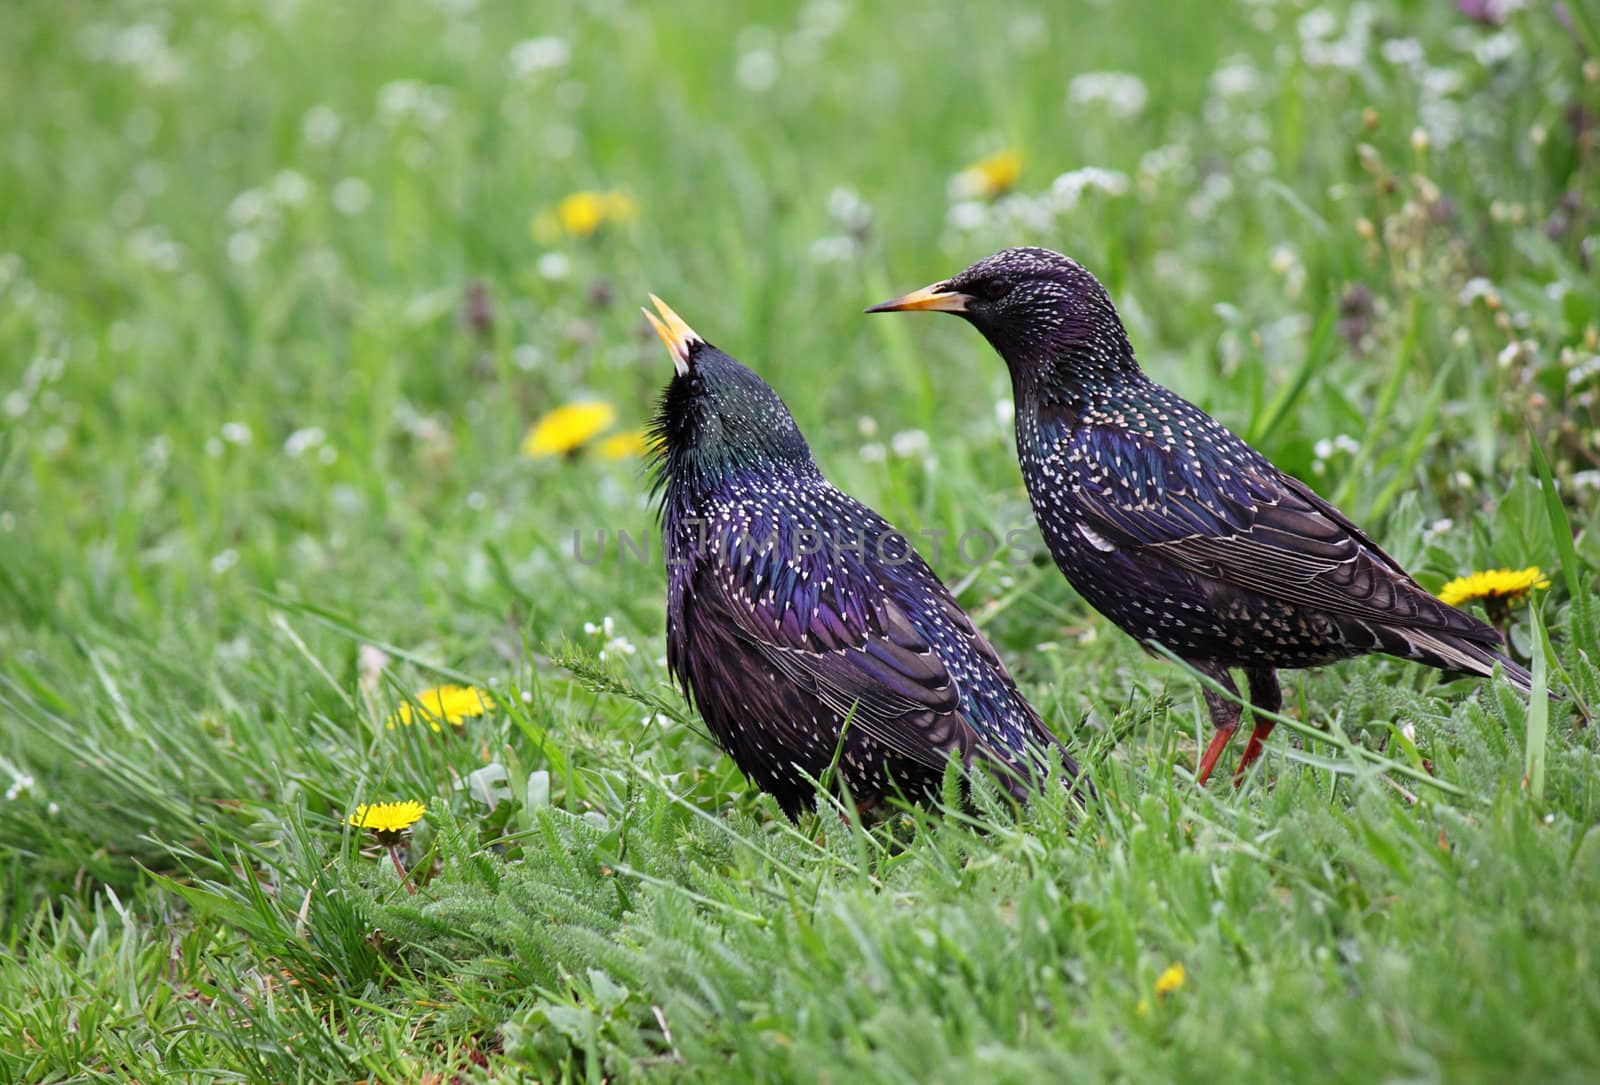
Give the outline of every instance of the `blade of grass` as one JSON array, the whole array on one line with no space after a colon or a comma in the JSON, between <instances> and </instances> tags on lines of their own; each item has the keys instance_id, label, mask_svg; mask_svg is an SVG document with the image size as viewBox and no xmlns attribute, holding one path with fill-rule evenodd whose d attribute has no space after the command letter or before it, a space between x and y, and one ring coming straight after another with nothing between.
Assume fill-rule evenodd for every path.
<instances>
[{"instance_id":1,"label":"blade of grass","mask_svg":"<svg viewBox=\"0 0 1600 1085\"><path fill-rule=\"evenodd\" d=\"M1332 298L1324 307L1313 332L1301 365L1289 383L1283 387L1249 431L1246 439L1253 444L1263 443L1274 433L1303 395L1313 375L1324 363L1330 354L1337 323L1338 309L1337 298Z\"/></svg>"}]
</instances>

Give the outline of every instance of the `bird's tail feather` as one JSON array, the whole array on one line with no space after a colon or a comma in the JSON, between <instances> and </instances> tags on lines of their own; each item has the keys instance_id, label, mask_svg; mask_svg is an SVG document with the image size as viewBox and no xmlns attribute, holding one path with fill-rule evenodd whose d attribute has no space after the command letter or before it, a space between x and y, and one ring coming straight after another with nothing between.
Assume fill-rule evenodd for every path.
<instances>
[{"instance_id":1,"label":"bird's tail feather","mask_svg":"<svg viewBox=\"0 0 1600 1085\"><path fill-rule=\"evenodd\" d=\"M1414 629L1391 628L1383 631L1385 640L1392 638L1400 643L1384 645L1384 650L1400 657L1413 659L1441 669L1488 677L1493 674L1495 666L1499 665L1504 679L1524 694L1532 691L1532 677L1529 671L1490 645L1460 637Z\"/></svg>"}]
</instances>

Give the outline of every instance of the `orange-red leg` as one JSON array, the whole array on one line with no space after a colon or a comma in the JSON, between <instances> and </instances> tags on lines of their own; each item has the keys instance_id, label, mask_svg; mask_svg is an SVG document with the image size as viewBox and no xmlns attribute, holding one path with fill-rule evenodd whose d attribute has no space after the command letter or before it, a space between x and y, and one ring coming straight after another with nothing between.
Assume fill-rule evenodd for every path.
<instances>
[{"instance_id":1,"label":"orange-red leg","mask_svg":"<svg viewBox=\"0 0 1600 1085\"><path fill-rule=\"evenodd\" d=\"M1216 728L1212 738L1198 764L1196 772L1196 782L1201 788L1205 786L1220 756L1231 740L1238 729L1238 725L1236 721L1230 725Z\"/></svg>"},{"instance_id":2,"label":"orange-red leg","mask_svg":"<svg viewBox=\"0 0 1600 1085\"><path fill-rule=\"evenodd\" d=\"M1204 697L1215 732L1196 768L1196 783L1204 787L1220 756L1237 731L1242 710L1238 703L1207 687L1204 691ZM1191 661L1197 670L1216 681L1224 689L1236 697L1239 691L1227 669L1215 663Z\"/></svg>"},{"instance_id":3,"label":"orange-red leg","mask_svg":"<svg viewBox=\"0 0 1600 1085\"><path fill-rule=\"evenodd\" d=\"M1260 668L1247 670L1248 687L1253 708L1275 714L1281 711L1282 701L1281 687L1272 669ZM1246 771L1261 755L1263 744L1276 725L1276 720L1262 716L1259 712L1254 714L1254 725L1245 749L1234 775L1234 786L1240 786Z\"/></svg>"}]
</instances>

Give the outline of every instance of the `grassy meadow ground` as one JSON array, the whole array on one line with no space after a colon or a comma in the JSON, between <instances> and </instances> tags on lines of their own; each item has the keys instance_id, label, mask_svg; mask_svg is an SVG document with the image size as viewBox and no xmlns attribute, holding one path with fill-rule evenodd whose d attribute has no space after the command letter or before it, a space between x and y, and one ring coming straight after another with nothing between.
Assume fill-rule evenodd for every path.
<instances>
[{"instance_id":1,"label":"grassy meadow ground","mask_svg":"<svg viewBox=\"0 0 1600 1085\"><path fill-rule=\"evenodd\" d=\"M1600 1071L1600 796L1596 733L1574 709L1600 700L1596 609L1600 283L1600 17L1590 0L1530 5L1493 27L1447 3L782 4L498 3L21 2L0 32L0 98L7 102L0 218L0 1081L1126 1080L1592 1081ZM521 454L528 428L562 403L613 404L612 437L644 424L670 363L636 310L650 290L780 389L833 480L911 531L1033 531L1010 440L1005 370L975 333L944 317L862 317L861 308L1019 242L1073 253L1112 288L1145 365L1366 524L1431 590L1471 570L1540 565L1552 584L1511 612L1512 640L1572 696L1555 703L1378 659L1288 677L1288 726L1241 789L1191 784L1205 714L1189 675L1140 649L1089 610L1041 556L928 550L1104 796L1079 825L1054 792L1020 814L980 792L974 807L862 826L824 807L794 828L707 741L665 676L660 558L616 554L615 531L650 537L652 513L636 456ZM448 681L489 690L491 710L444 730L384 724L411 697ZM428 807L394 862L348 819L358 804L406 798ZM1006 150L1021 155L1013 190L995 200L961 170ZM613 542L602 562L575 559L602 528ZM1535 440L1559 485L1539 486Z\"/></svg>"}]
</instances>

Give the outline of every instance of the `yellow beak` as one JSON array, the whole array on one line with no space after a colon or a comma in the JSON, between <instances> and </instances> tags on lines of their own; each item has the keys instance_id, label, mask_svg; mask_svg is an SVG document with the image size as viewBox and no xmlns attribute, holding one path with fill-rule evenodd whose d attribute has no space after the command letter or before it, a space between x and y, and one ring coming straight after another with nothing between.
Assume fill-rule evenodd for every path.
<instances>
[{"instance_id":1,"label":"yellow beak","mask_svg":"<svg viewBox=\"0 0 1600 1085\"><path fill-rule=\"evenodd\" d=\"M865 309L866 313L905 311L939 311L960 313L966 311L968 302L972 300L971 296L951 289L946 282L938 282L916 291Z\"/></svg>"},{"instance_id":2,"label":"yellow beak","mask_svg":"<svg viewBox=\"0 0 1600 1085\"><path fill-rule=\"evenodd\" d=\"M660 313L660 317L646 309L641 309L672 355L676 372L680 375L686 375L690 367L691 347L696 344L704 344L705 340L692 329L663 301L656 295L650 294L650 299Z\"/></svg>"}]
</instances>

